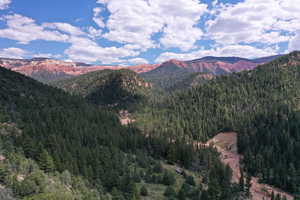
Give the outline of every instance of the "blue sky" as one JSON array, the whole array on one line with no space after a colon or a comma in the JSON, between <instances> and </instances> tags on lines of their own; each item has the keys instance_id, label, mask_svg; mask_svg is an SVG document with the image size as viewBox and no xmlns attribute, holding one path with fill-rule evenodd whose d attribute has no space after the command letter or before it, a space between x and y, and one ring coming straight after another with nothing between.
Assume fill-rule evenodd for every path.
<instances>
[{"instance_id":1,"label":"blue sky","mask_svg":"<svg viewBox=\"0 0 300 200\"><path fill-rule=\"evenodd\" d=\"M286 53L300 48L300 8L295 7L295 0L167 0L50 0L0 0L0 57L22 58L41 57L49 57L64 60L68 60L107 65L130 65L161 62L171 59L189 60L205 56L238 56L251 58Z\"/></svg>"}]
</instances>

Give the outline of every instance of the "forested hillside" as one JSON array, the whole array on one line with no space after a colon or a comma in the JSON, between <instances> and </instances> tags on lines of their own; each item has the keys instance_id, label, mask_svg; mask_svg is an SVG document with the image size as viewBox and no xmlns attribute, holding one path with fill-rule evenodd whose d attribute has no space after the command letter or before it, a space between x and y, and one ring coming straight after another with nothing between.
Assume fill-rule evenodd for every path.
<instances>
[{"instance_id":1,"label":"forested hillside","mask_svg":"<svg viewBox=\"0 0 300 200\"><path fill-rule=\"evenodd\" d=\"M56 82L53 83L54 86L61 88L70 93L82 96L92 103L99 105L107 106L125 109L128 109L136 104L144 101L147 95L151 92L152 86L150 83L148 83L139 77L135 72L128 70L119 70L115 71L111 70L105 70L93 72L69 79Z\"/></svg>"},{"instance_id":2,"label":"forested hillside","mask_svg":"<svg viewBox=\"0 0 300 200\"><path fill-rule=\"evenodd\" d=\"M300 156L299 152L300 148L299 122L300 90L300 52L294 52L286 56L281 57L267 64L259 66L256 70L215 77L216 78L188 91L175 93L162 102L157 103L155 102L144 109L144 111L136 114L139 125L143 130L150 133L155 130L155 132L176 137L187 137L201 141L205 141L220 132L225 131L234 131L238 132L238 143L240 152L244 155L245 170L252 175L259 177L261 182L269 183L290 192L294 194L299 194L300 176Z\"/></svg>"},{"instance_id":3,"label":"forested hillside","mask_svg":"<svg viewBox=\"0 0 300 200\"><path fill-rule=\"evenodd\" d=\"M144 73L141 74L141 77L150 82L155 86L159 88L161 88L165 90L169 90L172 87L177 83L182 81L191 75L193 72L186 69L180 67L176 65L171 62L168 62L164 63L159 67L151 71Z\"/></svg>"},{"instance_id":4,"label":"forested hillside","mask_svg":"<svg viewBox=\"0 0 300 200\"><path fill-rule=\"evenodd\" d=\"M182 80L181 80L177 82L172 86L168 88L168 91L172 92L182 90L184 90L199 86L199 85L204 83L215 78L215 75L208 73L203 73L197 72L191 74Z\"/></svg>"},{"instance_id":5,"label":"forested hillside","mask_svg":"<svg viewBox=\"0 0 300 200\"><path fill-rule=\"evenodd\" d=\"M145 135L138 129L132 126L121 126L117 117L112 113L87 102L79 96L72 96L61 90L43 84L24 76L0 67L0 137L1 141L0 162L0 181L2 193L7 199L11 198L31 200L49 200L82 199L86 200L101 199L126 199L130 200L143 199L200 199L214 200L233 199L241 194L240 189L230 183L231 171L219 161L217 152L212 148L195 146L186 139L179 137L169 137L158 132L150 135Z\"/></svg>"}]
</instances>

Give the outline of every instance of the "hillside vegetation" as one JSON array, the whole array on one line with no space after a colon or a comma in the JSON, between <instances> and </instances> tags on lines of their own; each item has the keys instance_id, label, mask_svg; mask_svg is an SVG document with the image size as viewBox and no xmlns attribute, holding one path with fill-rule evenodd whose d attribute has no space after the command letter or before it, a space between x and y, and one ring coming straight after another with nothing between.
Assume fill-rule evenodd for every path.
<instances>
[{"instance_id":1,"label":"hillside vegetation","mask_svg":"<svg viewBox=\"0 0 300 200\"><path fill-rule=\"evenodd\" d=\"M194 73L188 70L177 66L171 63L166 63L161 66L151 71L144 73L141 74L141 77L153 84L155 86L162 89L167 90L171 90L169 89L175 85L175 84L180 82L184 80Z\"/></svg>"},{"instance_id":2,"label":"hillside vegetation","mask_svg":"<svg viewBox=\"0 0 300 200\"><path fill-rule=\"evenodd\" d=\"M138 129L133 126L122 126L117 116L105 109L89 103L80 96L72 96L62 90L48 86L14 72L0 68L0 144L1 148L0 157L5 159L0 161L0 181L2 193L7 199L40 200L81 199L85 200L104 199L124 199L128 200L145 199L153 195L159 199L197 199L214 200L233 199L240 194L240 189L230 183L231 171L219 161L217 152L211 147L196 147L183 138L168 137L159 134L145 135ZM180 172L176 174L177 167ZM155 193L157 189L162 192Z\"/></svg>"},{"instance_id":3,"label":"hillside vegetation","mask_svg":"<svg viewBox=\"0 0 300 200\"><path fill-rule=\"evenodd\" d=\"M299 107L300 81L300 52L294 52L286 56L283 56L267 64L260 66L253 71L249 71L220 76L199 86L184 92L174 93L167 98L162 102L153 102L142 111L136 114L139 125L144 131L149 133L154 132L164 135L172 135L175 137L186 137L201 141L205 141L223 131L233 131L238 132L238 144L240 152L244 155L244 160L245 170L252 175L260 177L260 181L274 185L294 194L299 194L300 176L300 154L298 153L300 148L300 137L299 133L300 123Z\"/></svg>"},{"instance_id":4,"label":"hillside vegetation","mask_svg":"<svg viewBox=\"0 0 300 200\"><path fill-rule=\"evenodd\" d=\"M136 104L144 101L146 97L151 91L151 84L138 77L138 76L135 72L128 70L119 70L115 71L111 70L104 70L100 71L93 72L69 79L60 81L54 83L52 84L60 88L61 88L70 93L82 96L92 103L99 105L114 107L125 109L130 108Z\"/></svg>"}]
</instances>

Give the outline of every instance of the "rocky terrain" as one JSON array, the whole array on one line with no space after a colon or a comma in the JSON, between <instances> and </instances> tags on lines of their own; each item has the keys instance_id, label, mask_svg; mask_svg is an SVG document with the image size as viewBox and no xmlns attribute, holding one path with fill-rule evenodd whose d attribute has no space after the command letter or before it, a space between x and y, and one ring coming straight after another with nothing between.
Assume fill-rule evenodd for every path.
<instances>
[{"instance_id":1,"label":"rocky terrain","mask_svg":"<svg viewBox=\"0 0 300 200\"><path fill-rule=\"evenodd\" d=\"M47 82L49 81L63 79L88 73L94 71L109 69L114 70L118 70L126 68L136 72L141 73L149 71L153 69L159 65L150 65L146 64L127 67L119 66L94 66L83 63L69 62L62 61L58 60L45 58L23 59L14 59L0 58L0 66L4 67L31 77L41 81Z\"/></svg>"}]
</instances>

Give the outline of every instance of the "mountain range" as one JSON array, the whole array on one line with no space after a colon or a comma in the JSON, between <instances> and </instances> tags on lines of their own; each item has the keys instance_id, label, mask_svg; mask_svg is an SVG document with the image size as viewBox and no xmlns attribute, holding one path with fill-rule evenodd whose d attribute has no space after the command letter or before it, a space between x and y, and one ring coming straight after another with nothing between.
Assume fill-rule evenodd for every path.
<instances>
[{"instance_id":1,"label":"mountain range","mask_svg":"<svg viewBox=\"0 0 300 200\"><path fill-rule=\"evenodd\" d=\"M177 68L183 71L192 72L202 72L217 75L254 69L258 65L268 62L278 57L278 56L265 57L256 59L249 59L237 57L214 57L210 56L194 60L188 61L182 61L173 59L160 64L144 64L133 66L99 66L76 62L69 62L46 58L20 59L0 58L0 66L4 67L13 71L15 71L31 77L37 80L45 82L56 80L64 79L88 73L94 71L109 69L113 70L128 69L138 73L145 73L150 72L150 75L145 76L157 76L157 73L165 73L171 71L164 68L171 68L173 72L173 68Z\"/></svg>"}]
</instances>

